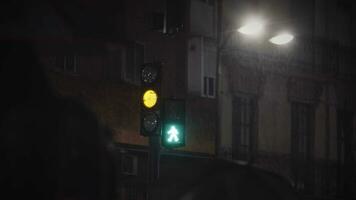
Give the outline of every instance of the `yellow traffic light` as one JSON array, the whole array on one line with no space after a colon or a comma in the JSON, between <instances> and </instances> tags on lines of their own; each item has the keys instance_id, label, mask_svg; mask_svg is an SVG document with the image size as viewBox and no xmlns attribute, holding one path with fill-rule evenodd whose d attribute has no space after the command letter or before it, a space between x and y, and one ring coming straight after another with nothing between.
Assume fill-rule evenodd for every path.
<instances>
[{"instance_id":1,"label":"yellow traffic light","mask_svg":"<svg viewBox=\"0 0 356 200\"><path fill-rule=\"evenodd\" d=\"M146 108L151 108L155 106L157 102L158 97L156 92L153 90L148 90L144 92L143 97L143 103Z\"/></svg>"},{"instance_id":2,"label":"yellow traffic light","mask_svg":"<svg viewBox=\"0 0 356 200\"><path fill-rule=\"evenodd\" d=\"M160 100L161 96L160 97L161 91L161 63L157 62L153 62L149 63L146 63L141 66L141 87L140 106L141 110L140 117L140 135L145 136L159 136L161 132L161 117L160 104L161 104Z\"/></svg>"}]
</instances>

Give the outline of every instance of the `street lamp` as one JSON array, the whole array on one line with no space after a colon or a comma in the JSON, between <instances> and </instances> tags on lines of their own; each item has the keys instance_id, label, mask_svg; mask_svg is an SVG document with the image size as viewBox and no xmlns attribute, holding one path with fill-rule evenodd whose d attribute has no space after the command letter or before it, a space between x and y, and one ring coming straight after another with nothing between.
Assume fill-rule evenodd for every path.
<instances>
[{"instance_id":1,"label":"street lamp","mask_svg":"<svg viewBox=\"0 0 356 200\"><path fill-rule=\"evenodd\" d=\"M294 39L294 36L288 33L281 33L271 38L269 41L274 44L279 45L283 45L288 43Z\"/></svg>"},{"instance_id":2,"label":"street lamp","mask_svg":"<svg viewBox=\"0 0 356 200\"><path fill-rule=\"evenodd\" d=\"M245 35L250 36L259 36L264 33L265 29L266 25L267 27L268 25L265 20L264 20L260 17L256 16L252 17L250 16L244 23L241 27L237 29L238 32ZM269 41L270 42L277 45L282 45L286 44L290 42L295 38L292 34L286 32L282 32L270 38Z\"/></svg>"},{"instance_id":3,"label":"street lamp","mask_svg":"<svg viewBox=\"0 0 356 200\"><path fill-rule=\"evenodd\" d=\"M243 25L243 26L238 29L238 33L239 32L243 34L252 36L256 36L260 35L263 31L264 29L264 25L263 21L257 18L253 18L249 20Z\"/></svg>"},{"instance_id":4,"label":"street lamp","mask_svg":"<svg viewBox=\"0 0 356 200\"><path fill-rule=\"evenodd\" d=\"M259 18L255 17L256 18L251 18L244 23L244 25L239 28L238 27L238 32L239 32L245 35L252 36L257 36L261 35L264 31L265 29L265 25L264 21ZM282 45L286 44L290 42L294 39L294 36L292 34L285 32L281 33L280 33L270 38L269 41L270 42L277 45Z\"/></svg>"}]
</instances>

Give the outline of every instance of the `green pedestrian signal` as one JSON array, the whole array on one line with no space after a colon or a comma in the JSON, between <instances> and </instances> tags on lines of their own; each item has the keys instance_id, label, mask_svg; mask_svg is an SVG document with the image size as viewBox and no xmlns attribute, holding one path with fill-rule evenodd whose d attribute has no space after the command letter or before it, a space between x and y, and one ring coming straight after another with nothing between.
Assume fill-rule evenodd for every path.
<instances>
[{"instance_id":1,"label":"green pedestrian signal","mask_svg":"<svg viewBox=\"0 0 356 200\"><path fill-rule=\"evenodd\" d=\"M168 147L176 147L184 145L184 131L182 125L178 124L164 124L163 127L163 137L165 137L163 143L167 145L162 145Z\"/></svg>"},{"instance_id":2,"label":"green pedestrian signal","mask_svg":"<svg viewBox=\"0 0 356 200\"><path fill-rule=\"evenodd\" d=\"M161 140L162 146L168 148L173 148L185 146L185 101L181 100L172 99L168 99L164 102L163 111L162 133Z\"/></svg>"},{"instance_id":3,"label":"green pedestrian signal","mask_svg":"<svg viewBox=\"0 0 356 200\"><path fill-rule=\"evenodd\" d=\"M178 139L179 134L178 130L174 127L176 126L171 126L168 131L167 133L169 136L167 140L167 142L173 143L172 142L176 143L179 142L179 137Z\"/></svg>"}]
</instances>

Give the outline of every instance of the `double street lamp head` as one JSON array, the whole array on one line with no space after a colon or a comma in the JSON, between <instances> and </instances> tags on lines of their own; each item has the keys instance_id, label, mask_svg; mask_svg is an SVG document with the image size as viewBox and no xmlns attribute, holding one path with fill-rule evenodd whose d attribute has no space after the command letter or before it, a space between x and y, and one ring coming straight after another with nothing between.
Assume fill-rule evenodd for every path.
<instances>
[{"instance_id":1,"label":"double street lamp head","mask_svg":"<svg viewBox=\"0 0 356 200\"><path fill-rule=\"evenodd\" d=\"M264 21L259 18L250 18L250 19L246 21L246 23L238 29L238 32L248 36L257 36L261 35L264 31L265 29L265 25ZM284 45L290 42L294 39L294 36L292 34L285 32L278 34L269 39L269 43L270 42L277 45Z\"/></svg>"}]
</instances>

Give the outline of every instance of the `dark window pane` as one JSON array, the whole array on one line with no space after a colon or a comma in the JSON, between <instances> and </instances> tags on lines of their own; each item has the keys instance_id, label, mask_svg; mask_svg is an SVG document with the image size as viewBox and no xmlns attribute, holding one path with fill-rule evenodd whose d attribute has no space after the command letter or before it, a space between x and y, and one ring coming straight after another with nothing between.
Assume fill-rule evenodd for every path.
<instances>
[{"instance_id":1,"label":"dark window pane","mask_svg":"<svg viewBox=\"0 0 356 200\"><path fill-rule=\"evenodd\" d=\"M312 143L311 139L313 134L313 116L314 114L313 107L310 105L302 103L292 103L292 162L292 166L295 182L295 186L297 190L308 193L312 192L314 179L312 174L313 170L311 163L312 155Z\"/></svg>"},{"instance_id":2,"label":"dark window pane","mask_svg":"<svg viewBox=\"0 0 356 200\"><path fill-rule=\"evenodd\" d=\"M119 80L122 74L122 70L121 72L123 66L122 63L123 63L123 59L122 55L123 55L121 47L120 49L116 49L112 51L111 51L110 55L109 59L110 58L108 67L108 71L107 76L109 80L114 80L112 81Z\"/></svg>"},{"instance_id":3,"label":"dark window pane","mask_svg":"<svg viewBox=\"0 0 356 200\"><path fill-rule=\"evenodd\" d=\"M131 43L128 47L127 49L126 58L125 76L125 80L134 83L138 83L139 81L139 74L141 65L144 63L144 45L136 43Z\"/></svg>"},{"instance_id":4,"label":"dark window pane","mask_svg":"<svg viewBox=\"0 0 356 200\"><path fill-rule=\"evenodd\" d=\"M209 94L207 95L212 96L214 96L214 78L209 77L209 85L208 83L209 87Z\"/></svg>"},{"instance_id":5,"label":"dark window pane","mask_svg":"<svg viewBox=\"0 0 356 200\"><path fill-rule=\"evenodd\" d=\"M139 74L141 65L144 64L144 45L136 43L135 46L135 59L134 74L134 78L133 76L134 80L132 81L137 81L138 83L139 78Z\"/></svg>"},{"instance_id":6,"label":"dark window pane","mask_svg":"<svg viewBox=\"0 0 356 200\"><path fill-rule=\"evenodd\" d=\"M56 61L55 66L56 68L62 70L64 69L64 56L56 56L56 59L55 63Z\"/></svg>"},{"instance_id":7,"label":"dark window pane","mask_svg":"<svg viewBox=\"0 0 356 200\"><path fill-rule=\"evenodd\" d=\"M254 142L252 137L255 124L253 120L254 116L255 104L249 102L255 102L252 97L236 97L233 101L233 136L232 140L233 155L233 159L244 160L249 161L251 158L251 148Z\"/></svg>"},{"instance_id":8,"label":"dark window pane","mask_svg":"<svg viewBox=\"0 0 356 200\"><path fill-rule=\"evenodd\" d=\"M125 73L125 78L128 80L133 80L135 67L135 61L134 63L135 56L134 45L129 45L129 46L127 50L127 59Z\"/></svg>"},{"instance_id":9,"label":"dark window pane","mask_svg":"<svg viewBox=\"0 0 356 200\"><path fill-rule=\"evenodd\" d=\"M204 81L203 86L203 94L206 95L207 95L207 93L208 87L207 89L208 85L208 77L204 77L203 83Z\"/></svg>"},{"instance_id":10,"label":"dark window pane","mask_svg":"<svg viewBox=\"0 0 356 200\"><path fill-rule=\"evenodd\" d=\"M122 170L124 173L131 172L134 166L133 165L133 157L129 156L123 156L122 165Z\"/></svg>"},{"instance_id":11,"label":"dark window pane","mask_svg":"<svg viewBox=\"0 0 356 200\"><path fill-rule=\"evenodd\" d=\"M74 64L75 66L75 61L74 56L66 56L65 59L65 67L66 71L71 72L75 72L75 68Z\"/></svg>"},{"instance_id":12,"label":"dark window pane","mask_svg":"<svg viewBox=\"0 0 356 200\"><path fill-rule=\"evenodd\" d=\"M180 30L183 29L184 22L185 18L184 13L185 15L185 10L186 4L185 6L185 1L181 0L167 0L166 3L167 14L166 18L167 22L166 21L168 34L169 33L174 33L176 29Z\"/></svg>"}]
</instances>

